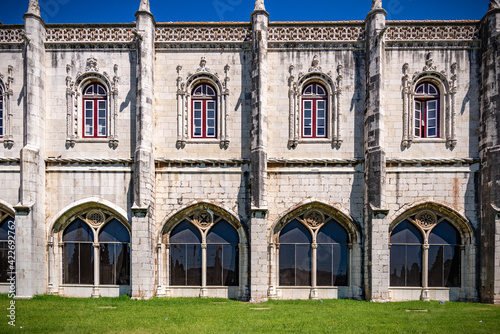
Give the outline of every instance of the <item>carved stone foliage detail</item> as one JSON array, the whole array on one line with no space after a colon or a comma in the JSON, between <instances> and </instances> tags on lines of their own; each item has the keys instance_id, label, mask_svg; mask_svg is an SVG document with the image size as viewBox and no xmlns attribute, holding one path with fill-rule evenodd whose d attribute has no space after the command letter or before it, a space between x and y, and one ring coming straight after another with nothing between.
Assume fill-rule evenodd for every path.
<instances>
[{"instance_id":1,"label":"carved stone foliage detail","mask_svg":"<svg viewBox=\"0 0 500 334\"><path fill-rule=\"evenodd\" d=\"M100 210L90 210L86 215L85 219L87 223L94 227L98 227L104 223L106 218L104 213Z\"/></svg>"},{"instance_id":2,"label":"carved stone foliage detail","mask_svg":"<svg viewBox=\"0 0 500 334\"><path fill-rule=\"evenodd\" d=\"M419 41L442 40L471 40L478 39L479 29L477 24L460 25L451 23L444 23L441 25L420 25L417 23L409 22L406 24L388 24L385 36L387 41Z\"/></svg>"},{"instance_id":3,"label":"carved stone foliage detail","mask_svg":"<svg viewBox=\"0 0 500 334\"><path fill-rule=\"evenodd\" d=\"M155 31L155 42L159 43L170 42L242 42L248 40L251 33L250 27L222 27L218 26L216 27L157 27Z\"/></svg>"},{"instance_id":4,"label":"carved stone foliage detail","mask_svg":"<svg viewBox=\"0 0 500 334\"><path fill-rule=\"evenodd\" d=\"M364 40L364 25L352 25L318 26L314 27L308 26L295 26L275 26L269 28L269 42L276 42L285 41L292 42L315 41L359 41Z\"/></svg>"},{"instance_id":5,"label":"carved stone foliage detail","mask_svg":"<svg viewBox=\"0 0 500 334\"><path fill-rule=\"evenodd\" d=\"M420 212L415 216L415 220L417 224L421 226L422 228L426 229L430 228L436 224L437 224L437 217L434 212L427 210L425 210Z\"/></svg>"},{"instance_id":6,"label":"carved stone foliage detail","mask_svg":"<svg viewBox=\"0 0 500 334\"><path fill-rule=\"evenodd\" d=\"M132 32L133 27L113 27L107 28L103 27L81 28L58 27L56 28L47 28L46 33L46 43L87 42L93 42L97 43L102 42L132 42L134 39L134 35Z\"/></svg>"},{"instance_id":7,"label":"carved stone foliage detail","mask_svg":"<svg viewBox=\"0 0 500 334\"><path fill-rule=\"evenodd\" d=\"M325 220L324 215L320 212L316 210L313 210L304 215L304 222L310 226L313 227L317 227L323 224Z\"/></svg>"}]
</instances>

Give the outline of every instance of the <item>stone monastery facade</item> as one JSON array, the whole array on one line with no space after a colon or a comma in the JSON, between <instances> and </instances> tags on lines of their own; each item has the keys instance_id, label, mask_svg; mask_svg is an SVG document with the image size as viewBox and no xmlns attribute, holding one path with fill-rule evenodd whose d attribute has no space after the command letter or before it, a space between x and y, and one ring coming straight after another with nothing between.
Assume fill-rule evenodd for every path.
<instances>
[{"instance_id":1,"label":"stone monastery facade","mask_svg":"<svg viewBox=\"0 0 500 334\"><path fill-rule=\"evenodd\" d=\"M271 22L262 0L257 0L249 23L156 23L147 1L141 1L134 24L44 24L37 1L31 0L22 25L0 25L0 292L7 293L14 275L17 298L28 298L38 294L87 297L130 295L135 298L194 296L236 298L246 300L328 298L353 298L380 301L413 300L462 300L500 303L500 4L490 0L489 9L481 21L387 21L381 1L374 1L364 21L336 22ZM15 240L15 273L11 268Z\"/></svg>"}]
</instances>

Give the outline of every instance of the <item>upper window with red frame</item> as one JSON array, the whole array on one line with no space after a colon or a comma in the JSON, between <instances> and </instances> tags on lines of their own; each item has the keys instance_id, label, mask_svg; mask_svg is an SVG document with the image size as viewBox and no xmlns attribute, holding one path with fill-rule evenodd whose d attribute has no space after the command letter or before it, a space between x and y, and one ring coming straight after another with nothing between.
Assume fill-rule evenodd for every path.
<instances>
[{"instance_id":1,"label":"upper window with red frame","mask_svg":"<svg viewBox=\"0 0 500 334\"><path fill-rule=\"evenodd\" d=\"M0 137L3 137L4 135L4 118L3 95L3 91L1 87L0 88Z\"/></svg>"},{"instance_id":2,"label":"upper window with red frame","mask_svg":"<svg viewBox=\"0 0 500 334\"><path fill-rule=\"evenodd\" d=\"M216 90L210 84L202 83L195 86L192 91L192 134L192 138L217 138L217 131L216 127L217 121L217 108L216 97L217 97Z\"/></svg>"},{"instance_id":3,"label":"upper window with red frame","mask_svg":"<svg viewBox=\"0 0 500 334\"><path fill-rule=\"evenodd\" d=\"M327 93L325 88L320 84L316 83L312 83L305 86L303 90L302 97L302 138L327 138Z\"/></svg>"},{"instance_id":4,"label":"upper window with red frame","mask_svg":"<svg viewBox=\"0 0 500 334\"><path fill-rule=\"evenodd\" d=\"M107 137L108 119L107 92L104 86L98 83L91 83L84 88L83 99L83 138L102 138Z\"/></svg>"},{"instance_id":5,"label":"upper window with red frame","mask_svg":"<svg viewBox=\"0 0 500 334\"><path fill-rule=\"evenodd\" d=\"M438 88L433 83L426 82L418 84L415 90L414 103L414 136L417 138L438 138L440 135L439 123L440 125L440 96Z\"/></svg>"}]
</instances>

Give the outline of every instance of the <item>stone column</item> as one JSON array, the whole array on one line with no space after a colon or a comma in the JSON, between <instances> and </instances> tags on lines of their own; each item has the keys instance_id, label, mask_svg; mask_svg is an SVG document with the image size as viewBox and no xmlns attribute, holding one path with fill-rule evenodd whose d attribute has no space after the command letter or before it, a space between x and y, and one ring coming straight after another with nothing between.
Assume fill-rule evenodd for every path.
<instances>
[{"instance_id":1,"label":"stone column","mask_svg":"<svg viewBox=\"0 0 500 334\"><path fill-rule=\"evenodd\" d=\"M92 298L96 298L100 297L100 275L99 277L100 271L100 245L98 242L94 242L93 244L94 260L94 281L92 293Z\"/></svg>"},{"instance_id":2,"label":"stone column","mask_svg":"<svg viewBox=\"0 0 500 334\"><path fill-rule=\"evenodd\" d=\"M311 286L312 286L310 295L310 299L314 299L312 300L318 299L317 277L317 250L318 244L314 242L311 245L311 261L312 259L311 266Z\"/></svg>"},{"instance_id":3,"label":"stone column","mask_svg":"<svg viewBox=\"0 0 500 334\"><path fill-rule=\"evenodd\" d=\"M155 178L155 171L153 145L154 131L154 65L154 46L155 20L149 9L149 1L142 1L139 10L135 15L137 22L135 31L137 46L137 67L136 126L136 139L134 185L134 203L132 209L132 294L132 298L151 298L155 292L155 220L154 200Z\"/></svg>"},{"instance_id":4,"label":"stone column","mask_svg":"<svg viewBox=\"0 0 500 334\"><path fill-rule=\"evenodd\" d=\"M365 22L366 56L366 72L365 127L365 187L364 196L365 250L365 291L367 299L375 301L388 301L389 273L389 242L388 229L389 225L385 218L388 213L385 209L385 188L386 160L384 148L384 83L385 61L385 43L383 35L385 28L385 21L386 11L381 8L378 1L368 14Z\"/></svg>"},{"instance_id":5,"label":"stone column","mask_svg":"<svg viewBox=\"0 0 500 334\"><path fill-rule=\"evenodd\" d=\"M251 200L250 241L250 299L254 302L267 301L268 287L268 269L267 242L268 238L267 227L267 113L267 48L269 15L264 8L263 1L257 1L254 11L251 16L253 33L252 44L252 105L251 158L252 171L251 178Z\"/></svg>"},{"instance_id":6,"label":"stone column","mask_svg":"<svg viewBox=\"0 0 500 334\"><path fill-rule=\"evenodd\" d=\"M24 79L25 83L24 92L24 142L20 154L21 171L20 175L19 204L15 206L16 236L16 298L30 298L37 294L47 293L47 244L45 226L45 143L45 50L44 45L46 32L44 23L40 16L38 1L30 1L28 12L24 16L25 25L24 38Z\"/></svg>"},{"instance_id":7,"label":"stone column","mask_svg":"<svg viewBox=\"0 0 500 334\"><path fill-rule=\"evenodd\" d=\"M422 263L423 261L422 270L422 287L423 285L421 299L424 301L430 301L428 285L428 255L429 245L426 239L426 241L422 246Z\"/></svg>"},{"instance_id":8,"label":"stone column","mask_svg":"<svg viewBox=\"0 0 500 334\"><path fill-rule=\"evenodd\" d=\"M481 58L480 94L481 98L480 109L480 150L481 166L480 197L481 213L479 251L480 262L479 285L480 289L479 293L481 302L500 303L500 227L495 218L499 214L500 202L500 147L500 76L497 75L500 71L500 8L498 8L498 1L490 1L490 9L481 21L480 34L482 39Z\"/></svg>"}]
</instances>

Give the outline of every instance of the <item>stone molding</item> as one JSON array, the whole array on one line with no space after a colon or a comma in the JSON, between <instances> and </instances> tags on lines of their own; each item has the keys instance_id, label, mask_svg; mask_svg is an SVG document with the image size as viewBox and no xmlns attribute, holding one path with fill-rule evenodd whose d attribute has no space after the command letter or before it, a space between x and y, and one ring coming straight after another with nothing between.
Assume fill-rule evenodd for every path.
<instances>
[{"instance_id":1,"label":"stone molding","mask_svg":"<svg viewBox=\"0 0 500 334\"><path fill-rule=\"evenodd\" d=\"M440 122L440 138L444 138L448 147L452 149L457 145L455 118L455 97L457 90L457 63L450 64L451 74L449 79L445 70L438 72L437 68L434 64L432 56L432 52L429 52L426 57L425 65L421 71L415 71L410 80L409 69L410 65L406 62L403 66L402 88L403 92L403 130L402 147L408 149L414 141L414 104L415 89L418 84L425 81L432 82L437 85L440 93L440 119L445 121Z\"/></svg>"},{"instance_id":2,"label":"stone molding","mask_svg":"<svg viewBox=\"0 0 500 334\"><path fill-rule=\"evenodd\" d=\"M9 65L8 66L7 78L4 78L4 76L0 71L0 92L3 97L3 137L0 137L0 141L3 141L5 148L11 149L14 144L12 126L12 120L13 116L11 106L11 101L13 94L12 84L14 80L13 73L13 66Z\"/></svg>"},{"instance_id":3,"label":"stone molding","mask_svg":"<svg viewBox=\"0 0 500 334\"><path fill-rule=\"evenodd\" d=\"M475 40L479 39L479 21L387 21L386 25L387 27L385 34L386 41L427 41L450 40L460 40L464 41L471 40Z\"/></svg>"},{"instance_id":4,"label":"stone molding","mask_svg":"<svg viewBox=\"0 0 500 334\"><path fill-rule=\"evenodd\" d=\"M45 161L47 165L60 164L134 164L134 159L130 158L126 159L118 158L89 158L47 158Z\"/></svg>"},{"instance_id":5,"label":"stone molding","mask_svg":"<svg viewBox=\"0 0 500 334\"><path fill-rule=\"evenodd\" d=\"M348 41L352 42L364 40L365 29L362 21L344 22L343 23L331 22L320 23L316 22L292 22L288 23L272 22L269 25L269 42L320 42L343 41Z\"/></svg>"},{"instance_id":6,"label":"stone molding","mask_svg":"<svg viewBox=\"0 0 500 334\"><path fill-rule=\"evenodd\" d=\"M107 137L103 137L108 141L110 148L116 149L119 142L117 132L118 104L118 84L119 80L118 71L118 66L116 63L113 68L114 76L112 77L104 70L101 75L99 71L98 60L92 56L87 59L84 72L79 71L74 78L72 75L73 66L68 64L66 68L67 75L65 79L66 81L66 135L66 148L73 148L77 142L83 138L81 131L83 122L82 97L82 92L84 85L91 81L99 82L105 86L107 91ZM93 138L98 140L103 138Z\"/></svg>"},{"instance_id":7,"label":"stone molding","mask_svg":"<svg viewBox=\"0 0 500 334\"><path fill-rule=\"evenodd\" d=\"M302 108L302 92L305 86L312 82L319 82L326 88L328 93L327 102L327 136L325 140L329 140L334 148L340 148L342 141L340 133L341 128L339 123L341 112L342 77L341 73L342 65L338 65L337 70L337 75L334 80L332 71L325 73L320 65L319 57L316 54L313 58L311 66L307 73L300 72L297 78L294 74L295 67L292 63L289 67L290 76L288 77L289 93L289 131L288 148L296 148L300 142L311 142L311 139L322 140L317 138L306 139L301 138Z\"/></svg>"},{"instance_id":8,"label":"stone molding","mask_svg":"<svg viewBox=\"0 0 500 334\"><path fill-rule=\"evenodd\" d=\"M224 68L224 79L221 81L217 72L214 73L206 66L207 62L205 57L201 57L200 66L194 73L189 72L185 80L181 77L182 66L178 65L176 69L178 75L177 80L177 91L176 95L177 101L177 133L176 148L183 149L188 142L219 143L220 149L228 149L230 141L227 129L227 120L229 119L228 108L228 99L229 91L228 84L230 80L229 74L230 66L226 64ZM203 82L209 83L216 89L216 100L217 138L191 138L192 116L191 92L196 85Z\"/></svg>"},{"instance_id":9,"label":"stone molding","mask_svg":"<svg viewBox=\"0 0 500 334\"><path fill-rule=\"evenodd\" d=\"M19 28L1 28L0 26L0 44L11 43L23 43L24 41L23 37L24 31L24 30L23 26L19 26Z\"/></svg>"},{"instance_id":10,"label":"stone molding","mask_svg":"<svg viewBox=\"0 0 500 334\"><path fill-rule=\"evenodd\" d=\"M114 25L100 26L86 25L76 26L66 25L48 26L46 30L46 43L126 43L133 42L135 37L133 33L134 25Z\"/></svg>"}]
</instances>

